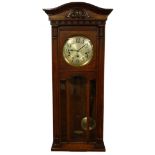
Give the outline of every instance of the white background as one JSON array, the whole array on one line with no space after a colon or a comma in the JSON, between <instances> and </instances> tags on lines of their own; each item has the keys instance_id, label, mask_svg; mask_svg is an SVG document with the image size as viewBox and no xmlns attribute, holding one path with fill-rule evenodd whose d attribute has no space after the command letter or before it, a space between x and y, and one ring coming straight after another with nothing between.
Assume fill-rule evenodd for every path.
<instances>
[{"instance_id":1,"label":"white background","mask_svg":"<svg viewBox=\"0 0 155 155\"><path fill-rule=\"evenodd\" d=\"M52 104L51 55L50 24L47 15L41 10L44 8L54 7L70 1L66 0L27 0L23 1L19 0L4 0L0 2L0 155L8 155L12 154L21 155L46 155L62 153L63 152L50 152L50 148L52 143ZM107 21L106 28L106 42L105 75L105 103L104 140L107 150L106 155L118 155L144 154L155 155L155 17L154 0L112 0L96 1L87 0L84 2L89 2L98 6L108 8L113 8L114 10L110 15ZM68 155L68 152L63 153Z\"/></svg>"}]
</instances>

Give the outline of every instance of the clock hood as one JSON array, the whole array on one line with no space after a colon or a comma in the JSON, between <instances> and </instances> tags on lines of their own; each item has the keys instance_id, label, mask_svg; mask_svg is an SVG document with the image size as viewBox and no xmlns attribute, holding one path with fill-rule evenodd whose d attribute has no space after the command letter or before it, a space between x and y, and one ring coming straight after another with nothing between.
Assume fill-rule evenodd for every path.
<instances>
[{"instance_id":1,"label":"clock hood","mask_svg":"<svg viewBox=\"0 0 155 155\"><path fill-rule=\"evenodd\" d=\"M91 4L83 2L73 2L69 3L59 6L55 8L47 9L43 9L48 16L49 16L49 20L55 22L57 21L58 26L59 24L75 24L73 23L72 23L72 19L74 21L81 21L81 24L92 24L90 23L99 24L94 21L100 20L101 22L106 20L108 16L112 11L114 9L109 9L101 8ZM82 22L84 21L90 21L88 22ZM76 24L78 23L74 23Z\"/></svg>"}]
</instances>

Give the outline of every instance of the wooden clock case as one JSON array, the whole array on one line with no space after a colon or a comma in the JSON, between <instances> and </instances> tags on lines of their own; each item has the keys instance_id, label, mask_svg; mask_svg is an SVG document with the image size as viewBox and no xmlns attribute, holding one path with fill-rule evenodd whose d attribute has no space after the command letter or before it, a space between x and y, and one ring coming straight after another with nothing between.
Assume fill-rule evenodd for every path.
<instances>
[{"instance_id":1,"label":"wooden clock case","mask_svg":"<svg viewBox=\"0 0 155 155\"><path fill-rule=\"evenodd\" d=\"M73 3L68 3L53 9L43 9L49 17L52 27L52 51L53 95L53 144L51 150L54 151L105 151L105 148L103 140L103 130L104 96L104 65L105 29L105 25L108 15L111 13L112 9L106 9L100 8L90 4L82 2L71 2ZM93 45L94 54L92 59L89 64L80 67L76 67L72 66L65 62L62 52L63 51L63 47L67 39L74 36L82 36L86 37L90 39ZM81 120L84 116L87 120L85 128L81 129ZM95 121L93 130L90 129L91 117Z\"/></svg>"}]
</instances>

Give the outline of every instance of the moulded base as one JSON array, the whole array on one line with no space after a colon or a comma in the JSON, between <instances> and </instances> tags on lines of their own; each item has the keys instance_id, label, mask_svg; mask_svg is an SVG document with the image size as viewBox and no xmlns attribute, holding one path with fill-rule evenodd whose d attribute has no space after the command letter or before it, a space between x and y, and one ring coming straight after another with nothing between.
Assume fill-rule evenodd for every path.
<instances>
[{"instance_id":1,"label":"moulded base","mask_svg":"<svg viewBox=\"0 0 155 155\"><path fill-rule=\"evenodd\" d=\"M94 143L84 142L86 143L82 142L80 142L76 143L78 142L74 142L70 143L67 142L58 144L53 143L51 150L52 151L101 151L105 152L105 147L103 142L101 143Z\"/></svg>"}]
</instances>

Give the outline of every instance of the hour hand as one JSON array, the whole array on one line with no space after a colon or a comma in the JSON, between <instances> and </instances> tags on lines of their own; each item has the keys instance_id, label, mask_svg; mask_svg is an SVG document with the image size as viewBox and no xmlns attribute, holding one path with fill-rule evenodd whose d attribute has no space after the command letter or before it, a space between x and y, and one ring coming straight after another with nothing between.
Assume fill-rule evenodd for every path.
<instances>
[{"instance_id":1,"label":"hour hand","mask_svg":"<svg viewBox=\"0 0 155 155\"><path fill-rule=\"evenodd\" d=\"M78 50L71 49L68 51L76 51Z\"/></svg>"}]
</instances>

